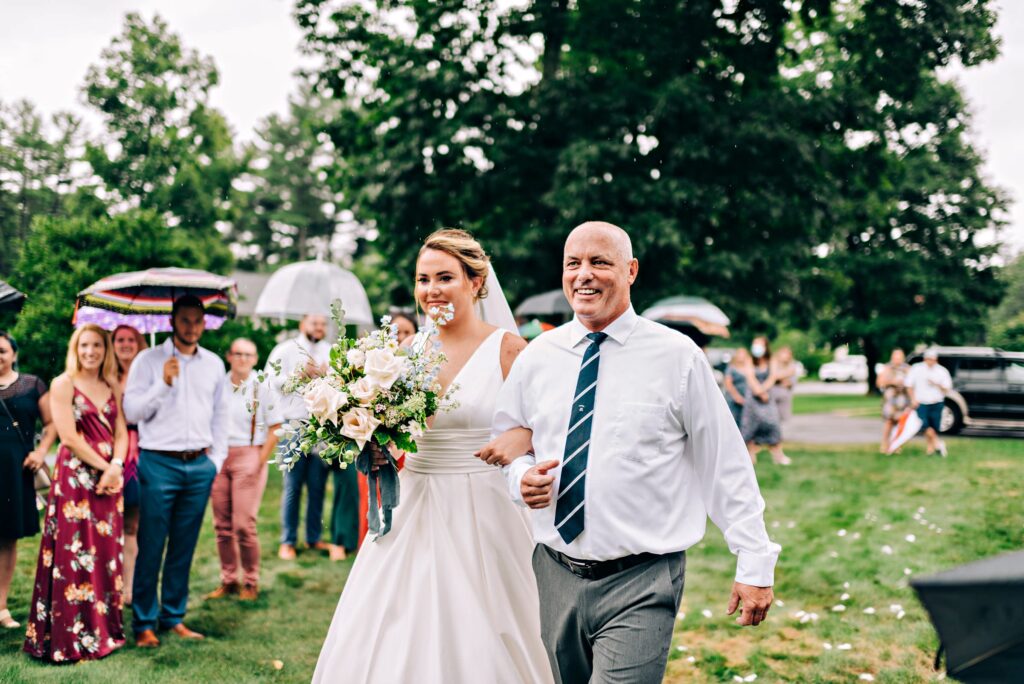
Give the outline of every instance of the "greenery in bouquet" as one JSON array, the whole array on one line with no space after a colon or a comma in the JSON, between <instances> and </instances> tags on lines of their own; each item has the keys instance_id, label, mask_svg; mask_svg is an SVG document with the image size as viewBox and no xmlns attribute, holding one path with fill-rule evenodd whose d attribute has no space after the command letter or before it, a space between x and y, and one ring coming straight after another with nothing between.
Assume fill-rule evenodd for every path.
<instances>
[{"instance_id":1,"label":"greenery in bouquet","mask_svg":"<svg viewBox=\"0 0 1024 684\"><path fill-rule=\"evenodd\" d=\"M455 388L451 387L443 397L437 375L446 359L438 339L438 327L453 319L453 310L449 304L447 309L432 309L425 326L408 347L399 346L397 332L388 315L381 318L381 327L357 339L342 336L332 345L326 373L312 376L301 365L283 384L283 393L301 397L309 412L309 419L286 423L281 429L282 448L278 451L278 466L289 470L300 457L312 454L319 445L319 457L328 463L351 464L371 440L385 448L391 445L404 452L417 452L416 440L426 429L427 418L455 407L450 398ZM340 330L344 330L341 302L335 302L330 313Z\"/></svg>"}]
</instances>

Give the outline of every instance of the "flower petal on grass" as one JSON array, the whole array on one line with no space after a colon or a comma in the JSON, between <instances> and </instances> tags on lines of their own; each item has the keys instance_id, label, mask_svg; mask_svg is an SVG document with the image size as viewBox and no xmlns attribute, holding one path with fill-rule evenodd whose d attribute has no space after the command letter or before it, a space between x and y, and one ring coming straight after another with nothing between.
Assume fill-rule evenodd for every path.
<instances>
[{"instance_id":1,"label":"flower petal on grass","mask_svg":"<svg viewBox=\"0 0 1024 684\"><path fill-rule=\"evenodd\" d=\"M881 548L881 552L886 555L893 555L893 548L889 545L883 545Z\"/></svg>"},{"instance_id":2,"label":"flower petal on grass","mask_svg":"<svg viewBox=\"0 0 1024 684\"><path fill-rule=\"evenodd\" d=\"M834 606L831 608L832 612L842 612L846 611L847 607L842 604L838 604Z\"/></svg>"},{"instance_id":3,"label":"flower petal on grass","mask_svg":"<svg viewBox=\"0 0 1024 684\"><path fill-rule=\"evenodd\" d=\"M916 536L913 534L910 534L906 535L905 540L910 543L912 543L916 542Z\"/></svg>"},{"instance_id":4,"label":"flower petal on grass","mask_svg":"<svg viewBox=\"0 0 1024 684\"><path fill-rule=\"evenodd\" d=\"M852 649L852 645L849 643L843 643L836 646L837 650L846 651L848 651Z\"/></svg>"},{"instance_id":5,"label":"flower petal on grass","mask_svg":"<svg viewBox=\"0 0 1024 684\"><path fill-rule=\"evenodd\" d=\"M837 536L841 537L845 537L847 534L847 530L843 529L841 529L837 532Z\"/></svg>"},{"instance_id":6,"label":"flower petal on grass","mask_svg":"<svg viewBox=\"0 0 1024 684\"><path fill-rule=\"evenodd\" d=\"M873 615L876 613L876 609L873 607L868 607L863 610L863 614Z\"/></svg>"},{"instance_id":7,"label":"flower petal on grass","mask_svg":"<svg viewBox=\"0 0 1024 684\"><path fill-rule=\"evenodd\" d=\"M703 609L702 612L703 617L711 619L712 615L712 611L708 609Z\"/></svg>"},{"instance_id":8,"label":"flower petal on grass","mask_svg":"<svg viewBox=\"0 0 1024 684\"><path fill-rule=\"evenodd\" d=\"M862 673L859 675L859 679L865 681L874 681L874 676L868 673Z\"/></svg>"}]
</instances>

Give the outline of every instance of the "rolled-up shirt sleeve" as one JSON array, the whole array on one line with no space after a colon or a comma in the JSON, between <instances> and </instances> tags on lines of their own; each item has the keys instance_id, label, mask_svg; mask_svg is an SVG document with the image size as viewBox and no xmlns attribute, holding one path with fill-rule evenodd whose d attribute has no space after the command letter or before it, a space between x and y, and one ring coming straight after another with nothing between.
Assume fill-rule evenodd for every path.
<instances>
[{"instance_id":1,"label":"rolled-up shirt sleeve","mask_svg":"<svg viewBox=\"0 0 1024 684\"><path fill-rule=\"evenodd\" d=\"M130 424L140 423L153 417L159 409L161 405L171 391L171 387L164 382L162 375L155 372L159 359L149 354L145 353L137 358L130 368L125 391L122 401L126 421Z\"/></svg>"},{"instance_id":2,"label":"rolled-up shirt sleeve","mask_svg":"<svg viewBox=\"0 0 1024 684\"><path fill-rule=\"evenodd\" d=\"M764 522L765 503L761 495L747 449L723 397L716 384L708 361L703 354L695 354L689 369L684 375L681 408L683 426L689 437L694 466L708 515L717 527L722 530L728 547L737 557L736 581L753 586L765 587L774 585L774 569L782 547L770 540Z\"/></svg>"},{"instance_id":3,"label":"rolled-up shirt sleeve","mask_svg":"<svg viewBox=\"0 0 1024 684\"><path fill-rule=\"evenodd\" d=\"M497 396L495 412L492 422L492 439L511 429L521 427L530 428L523 407L523 391L522 384L523 364L517 359ZM525 506L520 487L523 476L535 463L535 457L529 453L520 457L509 465L502 468L511 498L517 504Z\"/></svg>"}]
</instances>

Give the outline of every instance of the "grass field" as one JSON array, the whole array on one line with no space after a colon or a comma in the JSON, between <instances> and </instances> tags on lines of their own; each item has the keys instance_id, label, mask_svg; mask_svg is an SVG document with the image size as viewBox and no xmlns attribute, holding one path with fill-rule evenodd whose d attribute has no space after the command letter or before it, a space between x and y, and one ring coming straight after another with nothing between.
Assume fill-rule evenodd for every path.
<instances>
[{"instance_id":1,"label":"grass field","mask_svg":"<svg viewBox=\"0 0 1024 684\"><path fill-rule=\"evenodd\" d=\"M729 682L756 674L758 682L854 682L867 673L877 682L923 682L935 679L930 667L937 640L906 582L909 575L929 572L1024 545L1021 511L1024 500L1024 444L1018 441L950 439L952 457L946 460L924 458L921 445L914 443L898 458L879 457L872 447L809 447L788 449L795 465L782 469L767 463L758 466L770 533L785 549L777 572L776 605L767 623L755 630L738 628L725 613L734 565L718 531L712 526L704 542L689 552L683 607L670 657L666 682ZM351 562L335 564L306 552L294 563L275 559L281 477L274 473L261 511L261 534L264 544L264 591L259 601L249 606L233 601L204 603L200 597L217 585L217 565L211 521L205 525L192 575L192 603L187 624L209 635L205 642L188 644L169 635L155 652L127 647L102 661L70 666L38 665L20 652L22 633L0 632L0 682L114 683L119 682L307 682ZM39 538L23 541L11 603L16 618L25 621ZM893 605L905 611L901 620Z\"/></svg>"},{"instance_id":2,"label":"grass field","mask_svg":"<svg viewBox=\"0 0 1024 684\"><path fill-rule=\"evenodd\" d=\"M793 414L798 415L817 413L838 412L852 416L881 416L881 398L876 395L795 395L793 403Z\"/></svg>"}]
</instances>

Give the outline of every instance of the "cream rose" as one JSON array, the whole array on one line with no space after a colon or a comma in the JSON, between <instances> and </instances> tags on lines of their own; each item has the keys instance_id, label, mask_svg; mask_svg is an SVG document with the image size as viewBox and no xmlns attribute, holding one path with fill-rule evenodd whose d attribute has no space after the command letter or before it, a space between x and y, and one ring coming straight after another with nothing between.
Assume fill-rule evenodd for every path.
<instances>
[{"instance_id":1,"label":"cream rose","mask_svg":"<svg viewBox=\"0 0 1024 684\"><path fill-rule=\"evenodd\" d=\"M373 349L366 352L366 358L364 368L365 375L377 386L387 391L401 375L405 369L405 362L403 358L397 356L388 349Z\"/></svg>"},{"instance_id":2,"label":"cream rose","mask_svg":"<svg viewBox=\"0 0 1024 684\"><path fill-rule=\"evenodd\" d=\"M307 410L322 423L330 422L337 426L339 410L345 406L347 399L345 394L332 386L324 380L320 379L310 383L304 392L303 397Z\"/></svg>"},{"instance_id":3,"label":"cream rose","mask_svg":"<svg viewBox=\"0 0 1024 684\"><path fill-rule=\"evenodd\" d=\"M364 448L366 442L370 440L375 430L380 423L367 409L359 407L346 412L341 418L342 422L341 433L355 441L360 449Z\"/></svg>"},{"instance_id":4,"label":"cream rose","mask_svg":"<svg viewBox=\"0 0 1024 684\"><path fill-rule=\"evenodd\" d=\"M349 364L356 368L362 368L366 359L366 354L363 350L356 348L352 348L346 353L346 357Z\"/></svg>"},{"instance_id":5,"label":"cream rose","mask_svg":"<svg viewBox=\"0 0 1024 684\"><path fill-rule=\"evenodd\" d=\"M376 385L367 377L362 377L348 386L349 392L355 401L364 407L368 407L376 397L379 391Z\"/></svg>"}]
</instances>

